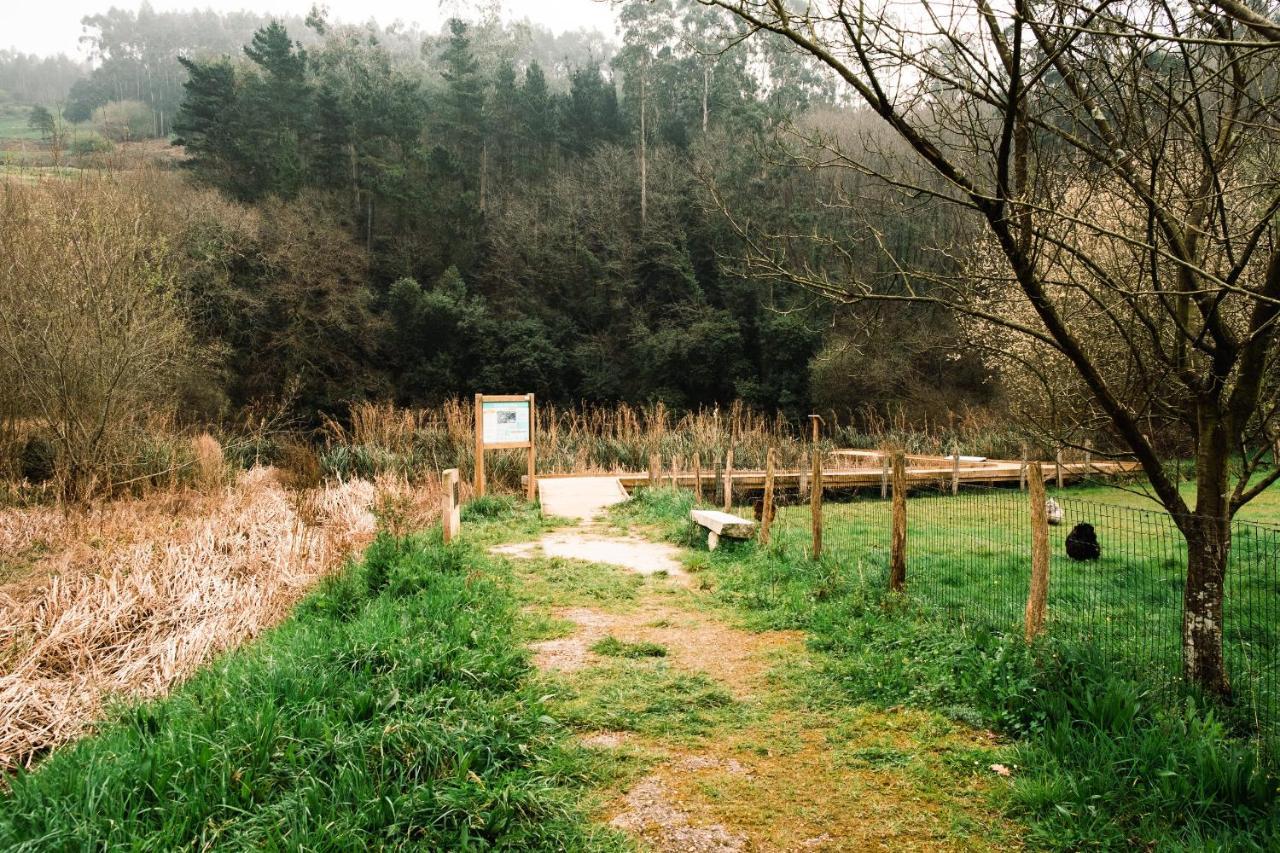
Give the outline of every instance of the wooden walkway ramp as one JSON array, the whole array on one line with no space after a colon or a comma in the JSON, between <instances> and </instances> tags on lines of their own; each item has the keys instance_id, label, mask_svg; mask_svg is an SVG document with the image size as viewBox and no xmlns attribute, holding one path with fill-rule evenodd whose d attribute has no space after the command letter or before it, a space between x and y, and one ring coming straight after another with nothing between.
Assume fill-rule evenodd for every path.
<instances>
[{"instance_id":1,"label":"wooden walkway ramp","mask_svg":"<svg viewBox=\"0 0 1280 853\"><path fill-rule=\"evenodd\" d=\"M567 478L538 478L537 486L543 515L591 520L601 514L606 507L626 501L630 497L617 476L584 476Z\"/></svg>"}]
</instances>

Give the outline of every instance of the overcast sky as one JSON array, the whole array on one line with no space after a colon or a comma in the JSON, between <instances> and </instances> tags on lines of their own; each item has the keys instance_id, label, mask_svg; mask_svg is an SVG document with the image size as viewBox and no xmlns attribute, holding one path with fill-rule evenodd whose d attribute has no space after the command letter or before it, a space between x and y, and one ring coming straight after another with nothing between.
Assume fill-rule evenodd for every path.
<instances>
[{"instance_id":1,"label":"overcast sky","mask_svg":"<svg viewBox=\"0 0 1280 853\"><path fill-rule=\"evenodd\" d=\"M112 7L137 8L140 0L4 0L0 5L0 46L43 55L63 52L80 57L78 39L82 32L80 18ZM450 15L473 17L477 3L457 0L325 0L332 21L363 22L373 17L382 25L398 20L418 24L434 32ZM607 34L615 32L615 17L609 3L598 0L502 0L506 18L517 20L527 18L558 32L571 29L598 29ZM181 10L195 7L226 11L245 9L263 13L274 12L305 15L315 0L150 0L155 10Z\"/></svg>"}]
</instances>

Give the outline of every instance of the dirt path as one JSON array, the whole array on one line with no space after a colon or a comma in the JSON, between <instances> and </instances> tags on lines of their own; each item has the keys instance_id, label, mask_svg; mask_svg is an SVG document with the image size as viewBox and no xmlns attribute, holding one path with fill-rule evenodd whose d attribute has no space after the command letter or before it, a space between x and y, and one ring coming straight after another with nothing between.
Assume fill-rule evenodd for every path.
<instances>
[{"instance_id":1,"label":"dirt path","mask_svg":"<svg viewBox=\"0 0 1280 853\"><path fill-rule=\"evenodd\" d=\"M1016 832L991 809L988 793L998 782L988 768L997 747L992 737L923 712L873 710L815 701L804 685L819 663L799 632L751 631L736 627L703 587L708 584L682 567L680 549L634 536L618 536L586 523L531 542L493 549L514 560L533 616L546 621L550 636L532 644L536 663L558 695L557 715L578 729L583 746L607 753L636 769L600 792L599 820L637 840L643 849L670 851L1007 849L1017 847Z\"/></svg>"}]
</instances>

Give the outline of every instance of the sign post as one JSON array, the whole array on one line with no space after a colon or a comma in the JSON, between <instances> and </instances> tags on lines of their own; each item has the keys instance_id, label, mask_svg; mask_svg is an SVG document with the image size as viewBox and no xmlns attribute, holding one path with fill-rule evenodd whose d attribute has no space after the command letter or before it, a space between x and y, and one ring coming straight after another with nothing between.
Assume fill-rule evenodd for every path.
<instances>
[{"instance_id":1,"label":"sign post","mask_svg":"<svg viewBox=\"0 0 1280 853\"><path fill-rule=\"evenodd\" d=\"M475 394L475 462L474 491L477 496L485 495L485 471L484 454L487 450L527 448L527 475L526 498L532 502L536 493L535 466L536 453L535 448L536 414L534 394L520 395L493 395Z\"/></svg>"}]
</instances>

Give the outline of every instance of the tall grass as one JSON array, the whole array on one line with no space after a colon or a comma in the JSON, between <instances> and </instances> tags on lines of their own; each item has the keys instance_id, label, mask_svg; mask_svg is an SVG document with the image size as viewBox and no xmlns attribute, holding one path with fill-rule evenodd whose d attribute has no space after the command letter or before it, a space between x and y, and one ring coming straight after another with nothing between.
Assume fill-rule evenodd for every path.
<instances>
[{"instance_id":1,"label":"tall grass","mask_svg":"<svg viewBox=\"0 0 1280 853\"><path fill-rule=\"evenodd\" d=\"M713 471L732 447L736 469L763 469L769 447L777 449L779 466L793 469L808 466L809 425L792 423L780 415L754 411L739 403L676 414L659 403L640 407L623 403L615 405L585 405L567 408L541 403L537 408L538 473L543 474L590 472L646 471L654 454L664 466L690 470L696 457L704 471ZM416 478L457 466L468 481L474 469L474 435L473 402L462 399L431 409L403 409L387 403L364 402L353 405L343 421L327 420L321 461L326 473L343 477L370 476L385 470ZM1006 425L973 410L944 424L928 424L923 432L900 418L888 421L869 414L853 424L837 425L832 415L821 442L822 448L895 446L922 453L949 453L958 447L969 453L1018 456L1020 446L1013 431ZM488 477L499 488L517 490L526 465L522 451L490 453L486 461Z\"/></svg>"},{"instance_id":2,"label":"tall grass","mask_svg":"<svg viewBox=\"0 0 1280 853\"><path fill-rule=\"evenodd\" d=\"M57 753L33 773L18 775L0 803L0 846L10 850L63 849L481 849L560 850L621 849L614 835L591 827L580 809L577 787L587 771L577 753L561 747L561 734L529 680L527 653L510 630L517 608L480 553L461 545L443 546L437 532L423 539L377 539L360 564L325 583L286 624L204 670L166 699L125 710L98 735Z\"/></svg>"}]
</instances>

